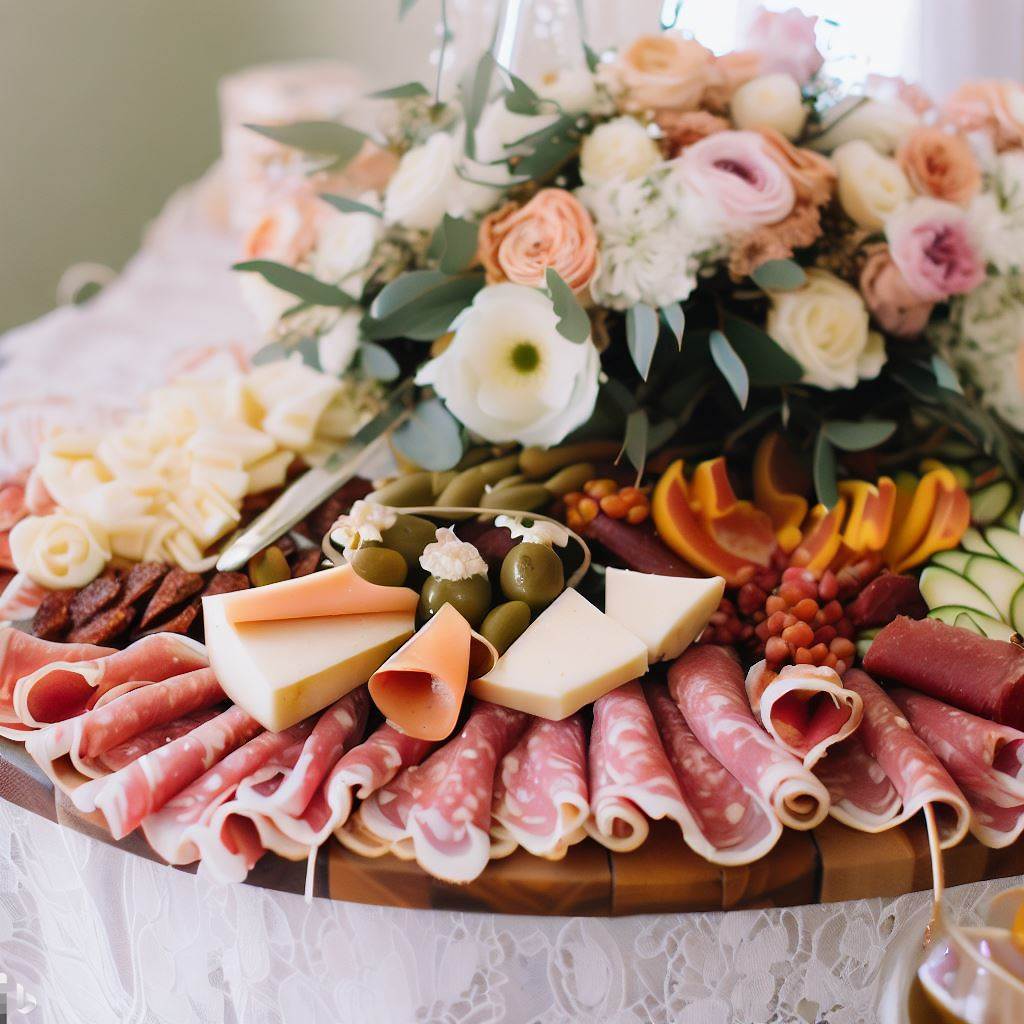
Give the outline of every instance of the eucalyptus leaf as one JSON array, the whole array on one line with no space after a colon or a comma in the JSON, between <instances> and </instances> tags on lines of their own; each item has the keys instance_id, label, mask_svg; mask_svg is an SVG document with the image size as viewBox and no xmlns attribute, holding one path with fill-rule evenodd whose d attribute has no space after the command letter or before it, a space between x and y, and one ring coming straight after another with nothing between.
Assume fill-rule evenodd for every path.
<instances>
[{"instance_id":1,"label":"eucalyptus leaf","mask_svg":"<svg viewBox=\"0 0 1024 1024\"><path fill-rule=\"evenodd\" d=\"M797 289L806 284L807 278L804 269L792 259L772 259L764 262L752 271L751 277L758 286L766 291L789 291Z\"/></svg>"},{"instance_id":2,"label":"eucalyptus leaf","mask_svg":"<svg viewBox=\"0 0 1024 1024\"><path fill-rule=\"evenodd\" d=\"M724 333L718 329L711 331L709 339L710 351L712 359L733 392L742 410L746 408L749 396L750 380L746 367Z\"/></svg>"},{"instance_id":3,"label":"eucalyptus leaf","mask_svg":"<svg viewBox=\"0 0 1024 1024\"><path fill-rule=\"evenodd\" d=\"M446 214L438 230L440 240L438 246L439 269L444 274L455 275L467 269L475 262L478 246L478 227L476 223Z\"/></svg>"},{"instance_id":4,"label":"eucalyptus leaf","mask_svg":"<svg viewBox=\"0 0 1024 1024\"><path fill-rule=\"evenodd\" d=\"M462 434L458 423L437 397L420 403L406 421L393 432L392 439L394 446L405 456L423 469L434 471L444 471L456 465L463 455Z\"/></svg>"},{"instance_id":5,"label":"eucalyptus leaf","mask_svg":"<svg viewBox=\"0 0 1024 1024\"><path fill-rule=\"evenodd\" d=\"M356 305L356 299L335 285L324 282L306 273L276 262L265 260L252 260L234 264L233 269L244 272L254 272L259 274L269 283L313 305L343 308L349 308Z\"/></svg>"},{"instance_id":6,"label":"eucalyptus leaf","mask_svg":"<svg viewBox=\"0 0 1024 1024\"><path fill-rule=\"evenodd\" d=\"M497 66L492 55L489 51L483 54L473 69L468 73L459 87L465 130L465 152L470 159L476 160L475 132L489 96L493 74Z\"/></svg>"},{"instance_id":7,"label":"eucalyptus leaf","mask_svg":"<svg viewBox=\"0 0 1024 1024\"><path fill-rule=\"evenodd\" d=\"M818 433L814 447L813 460L813 477L816 494L820 503L831 509L838 502L837 465L835 450L822 429Z\"/></svg>"},{"instance_id":8,"label":"eucalyptus leaf","mask_svg":"<svg viewBox=\"0 0 1024 1024\"><path fill-rule=\"evenodd\" d=\"M344 196L327 193L321 193L320 198L339 211L346 214L353 213L359 213L368 214L380 218L384 217L382 211L368 204Z\"/></svg>"},{"instance_id":9,"label":"eucalyptus leaf","mask_svg":"<svg viewBox=\"0 0 1024 1024\"><path fill-rule=\"evenodd\" d=\"M418 98L429 96L430 92L423 84L417 81L411 81L396 86L367 94L368 99L395 100Z\"/></svg>"},{"instance_id":10,"label":"eucalyptus leaf","mask_svg":"<svg viewBox=\"0 0 1024 1024\"><path fill-rule=\"evenodd\" d=\"M401 371L398 363L388 350L381 345L368 341L362 341L359 345L359 350L360 367L366 376L379 381L389 382L397 379Z\"/></svg>"},{"instance_id":11,"label":"eucalyptus leaf","mask_svg":"<svg viewBox=\"0 0 1024 1024\"><path fill-rule=\"evenodd\" d=\"M263 346L259 349L250 357L250 361L253 366L259 366L279 361L286 358L290 347L279 341L274 341Z\"/></svg>"},{"instance_id":12,"label":"eucalyptus leaf","mask_svg":"<svg viewBox=\"0 0 1024 1024\"><path fill-rule=\"evenodd\" d=\"M804 374L800 363L786 352L764 331L749 321L728 315L724 319L724 330L732 346L746 367L752 384L761 387L775 387L799 382Z\"/></svg>"},{"instance_id":13,"label":"eucalyptus leaf","mask_svg":"<svg viewBox=\"0 0 1024 1024\"><path fill-rule=\"evenodd\" d=\"M627 346L637 370L644 382L648 379L659 336L659 323L657 311L651 306L641 302L634 305L626 313Z\"/></svg>"},{"instance_id":14,"label":"eucalyptus leaf","mask_svg":"<svg viewBox=\"0 0 1024 1024\"><path fill-rule=\"evenodd\" d=\"M648 431L647 448L648 455L655 452L675 436L678 430L678 423L670 417L655 424L651 424Z\"/></svg>"},{"instance_id":15,"label":"eucalyptus leaf","mask_svg":"<svg viewBox=\"0 0 1024 1024\"><path fill-rule=\"evenodd\" d=\"M513 168L517 182L547 179L574 155L581 145L575 117L565 116L530 136L512 143L513 147L531 146L530 150L517 158Z\"/></svg>"},{"instance_id":16,"label":"eucalyptus leaf","mask_svg":"<svg viewBox=\"0 0 1024 1024\"><path fill-rule=\"evenodd\" d=\"M297 352L305 364L318 371L322 370L319 357L319 347L317 338L304 338L296 343L272 342L260 348L251 358L251 362L255 367L288 359Z\"/></svg>"},{"instance_id":17,"label":"eucalyptus leaf","mask_svg":"<svg viewBox=\"0 0 1024 1024\"><path fill-rule=\"evenodd\" d=\"M399 20L403 19L416 4L417 0L399 0Z\"/></svg>"},{"instance_id":18,"label":"eucalyptus leaf","mask_svg":"<svg viewBox=\"0 0 1024 1024\"><path fill-rule=\"evenodd\" d=\"M683 344L683 337L685 329L685 316L682 306L678 301L662 307L660 311L663 320L675 339L680 352Z\"/></svg>"},{"instance_id":19,"label":"eucalyptus leaf","mask_svg":"<svg viewBox=\"0 0 1024 1024\"><path fill-rule=\"evenodd\" d=\"M596 71L600 63L600 56L594 49L584 42L583 48L586 64L588 69L592 74Z\"/></svg>"},{"instance_id":20,"label":"eucalyptus leaf","mask_svg":"<svg viewBox=\"0 0 1024 1024\"><path fill-rule=\"evenodd\" d=\"M248 128L279 143L316 155L334 158L326 169L339 170L345 167L359 152L367 138L364 133L337 122L325 121L311 121L279 125L266 125L246 124Z\"/></svg>"},{"instance_id":21,"label":"eucalyptus leaf","mask_svg":"<svg viewBox=\"0 0 1024 1024\"><path fill-rule=\"evenodd\" d=\"M864 451L878 446L890 438L897 428L896 422L891 420L873 420L853 421L836 419L827 421L822 425L821 432L834 446L846 451Z\"/></svg>"},{"instance_id":22,"label":"eucalyptus leaf","mask_svg":"<svg viewBox=\"0 0 1024 1024\"><path fill-rule=\"evenodd\" d=\"M627 417L623 444L619 454L619 459L624 454L636 470L638 478L642 475L646 461L648 446L649 421L646 411L641 407L631 412Z\"/></svg>"},{"instance_id":23,"label":"eucalyptus leaf","mask_svg":"<svg viewBox=\"0 0 1024 1024\"><path fill-rule=\"evenodd\" d=\"M548 267L545 276L548 293L552 301L555 313L558 318L557 329L567 339L575 343L584 343L589 339L591 332L591 323L588 315L576 298L572 290L553 268Z\"/></svg>"},{"instance_id":24,"label":"eucalyptus leaf","mask_svg":"<svg viewBox=\"0 0 1024 1024\"><path fill-rule=\"evenodd\" d=\"M506 108L513 113L524 115L533 115L538 112L543 102L540 96L522 79L508 70L502 69L504 75L508 78L510 85L505 91L504 99Z\"/></svg>"},{"instance_id":25,"label":"eucalyptus leaf","mask_svg":"<svg viewBox=\"0 0 1024 1024\"><path fill-rule=\"evenodd\" d=\"M383 340L402 337L431 342L446 332L457 315L470 304L484 283L483 274L469 274L453 277L434 270L407 272L388 284L376 298L368 315L361 324L362 335L369 340Z\"/></svg>"},{"instance_id":26,"label":"eucalyptus leaf","mask_svg":"<svg viewBox=\"0 0 1024 1024\"><path fill-rule=\"evenodd\" d=\"M622 412L627 414L638 408L637 400L631 391L616 378L611 377L601 386L601 393L610 397Z\"/></svg>"},{"instance_id":27,"label":"eucalyptus leaf","mask_svg":"<svg viewBox=\"0 0 1024 1024\"><path fill-rule=\"evenodd\" d=\"M932 354L931 363L937 385L941 388L961 394L963 393L959 380L955 372L944 359L937 354Z\"/></svg>"}]
</instances>

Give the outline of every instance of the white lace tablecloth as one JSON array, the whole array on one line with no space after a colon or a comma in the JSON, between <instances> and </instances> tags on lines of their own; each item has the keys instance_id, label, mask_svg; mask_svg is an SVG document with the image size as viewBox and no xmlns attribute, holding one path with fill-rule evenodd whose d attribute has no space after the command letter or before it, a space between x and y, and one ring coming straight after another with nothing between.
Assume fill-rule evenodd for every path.
<instances>
[{"instance_id":1,"label":"white lace tablecloth","mask_svg":"<svg viewBox=\"0 0 1024 1024\"><path fill-rule=\"evenodd\" d=\"M599 919L513 917L442 911L408 911L302 898L249 885L225 888L91 839L16 804L32 804L0 777L0 940L0 1008L5 997L10 1019L75 1024L322 1024L683 1024L794 1022L853 1024L894 1020L896 967L920 940L929 902L926 894L791 909ZM113 416L172 372L230 366L250 348L253 326L227 269L237 245L219 225L216 176L176 196L148 233L142 250L118 281L86 308L63 309L0 338L0 472L30 462L39 430L54 417L95 422L98 408ZM965 885L951 894L953 912L970 924L989 897L1015 880Z\"/></svg>"}]
</instances>

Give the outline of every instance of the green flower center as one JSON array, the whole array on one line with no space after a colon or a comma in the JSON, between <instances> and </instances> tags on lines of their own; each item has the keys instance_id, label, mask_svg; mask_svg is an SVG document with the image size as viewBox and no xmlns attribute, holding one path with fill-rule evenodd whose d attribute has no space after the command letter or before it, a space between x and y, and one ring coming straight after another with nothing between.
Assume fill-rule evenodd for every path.
<instances>
[{"instance_id":1,"label":"green flower center","mask_svg":"<svg viewBox=\"0 0 1024 1024\"><path fill-rule=\"evenodd\" d=\"M528 341L522 341L514 345L510 352L509 357L512 367L521 374L529 374L534 372L540 364L541 358L540 353L536 345Z\"/></svg>"}]
</instances>

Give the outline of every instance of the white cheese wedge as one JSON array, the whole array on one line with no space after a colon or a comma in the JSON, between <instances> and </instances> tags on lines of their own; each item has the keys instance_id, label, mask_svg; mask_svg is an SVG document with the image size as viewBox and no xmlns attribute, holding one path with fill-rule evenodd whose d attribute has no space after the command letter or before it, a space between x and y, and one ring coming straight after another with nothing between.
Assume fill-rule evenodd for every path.
<instances>
[{"instance_id":1,"label":"white cheese wedge","mask_svg":"<svg viewBox=\"0 0 1024 1024\"><path fill-rule=\"evenodd\" d=\"M699 636L720 604L726 582L720 577L694 579L648 574L609 567L606 574L605 614L641 639L647 647L649 662L675 659Z\"/></svg>"},{"instance_id":2,"label":"white cheese wedge","mask_svg":"<svg viewBox=\"0 0 1024 1024\"><path fill-rule=\"evenodd\" d=\"M226 617L226 594L203 599L206 643L211 665L227 696L272 732L283 730L329 705L364 682L413 634L414 612L390 612L233 624Z\"/></svg>"},{"instance_id":3,"label":"white cheese wedge","mask_svg":"<svg viewBox=\"0 0 1024 1024\"><path fill-rule=\"evenodd\" d=\"M520 636L487 674L471 683L470 690L476 697L551 720L561 720L615 688L644 674L647 669L646 645L628 630L604 614L574 590L568 588Z\"/></svg>"}]
</instances>

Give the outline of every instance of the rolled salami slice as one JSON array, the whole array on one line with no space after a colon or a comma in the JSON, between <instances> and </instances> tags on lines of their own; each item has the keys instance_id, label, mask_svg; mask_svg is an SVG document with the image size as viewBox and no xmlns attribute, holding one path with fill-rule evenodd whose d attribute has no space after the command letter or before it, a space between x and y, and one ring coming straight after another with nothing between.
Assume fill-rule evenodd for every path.
<instances>
[{"instance_id":1,"label":"rolled salami slice","mask_svg":"<svg viewBox=\"0 0 1024 1024\"><path fill-rule=\"evenodd\" d=\"M805 767L810 769L825 755L829 748L855 732L863 716L863 705L859 694L845 688L839 675L832 668L806 665L786 665L777 674L762 660L751 667L747 674L745 684L752 711L759 717L764 728L782 747L802 760Z\"/></svg>"},{"instance_id":2,"label":"rolled salami slice","mask_svg":"<svg viewBox=\"0 0 1024 1024\"><path fill-rule=\"evenodd\" d=\"M858 733L844 744L839 758L831 756L820 763L820 774L833 796L832 815L851 827L871 833L885 830L912 818L927 804L933 805L939 827L941 848L948 848L961 841L969 828L970 809L966 798L937 757L914 731L904 714L888 694L864 672L853 669L844 674L843 684L861 695L864 705L864 716ZM895 801L890 790L898 794Z\"/></svg>"},{"instance_id":3,"label":"rolled salami slice","mask_svg":"<svg viewBox=\"0 0 1024 1024\"><path fill-rule=\"evenodd\" d=\"M810 829L821 823L828 812L829 796L824 786L796 757L780 747L754 718L745 692L743 672L735 658L722 647L704 645L691 648L672 664L669 670L670 691L688 725L705 749L745 787L758 793L783 824L796 829Z\"/></svg>"},{"instance_id":4,"label":"rolled salami slice","mask_svg":"<svg viewBox=\"0 0 1024 1024\"><path fill-rule=\"evenodd\" d=\"M381 839L399 856L413 855L424 870L438 878L454 882L469 882L481 873L489 860L491 811L494 778L498 762L524 732L530 716L483 701L476 702L461 733L447 743L420 766L408 769L363 804L357 813L360 827Z\"/></svg>"},{"instance_id":5,"label":"rolled salami slice","mask_svg":"<svg viewBox=\"0 0 1024 1024\"><path fill-rule=\"evenodd\" d=\"M38 727L72 717L85 711L108 690L127 682L156 682L209 665L204 645L178 634L159 633L144 637L123 650L86 659L61 655L19 679L14 687L13 700L14 712L22 723Z\"/></svg>"},{"instance_id":6,"label":"rolled salami slice","mask_svg":"<svg viewBox=\"0 0 1024 1024\"><path fill-rule=\"evenodd\" d=\"M132 741L146 737L137 757L164 744L154 741L173 724L183 721L199 724L191 715L224 702L225 696L211 669L203 668L134 690L103 706L35 732L26 739L26 750L47 775L65 792L70 792L84 781L104 776L112 770L103 757L112 751L119 768L134 758L126 755ZM179 726L175 734L184 735Z\"/></svg>"},{"instance_id":7,"label":"rolled salami slice","mask_svg":"<svg viewBox=\"0 0 1024 1024\"><path fill-rule=\"evenodd\" d=\"M692 828L683 828L684 839L693 850L713 863L724 865L739 865L753 862L769 852L782 834L782 825L772 810L756 792L746 789L705 749L689 727L665 686L661 684L648 684L645 689L661 738L692 821Z\"/></svg>"},{"instance_id":8,"label":"rolled salami slice","mask_svg":"<svg viewBox=\"0 0 1024 1024\"><path fill-rule=\"evenodd\" d=\"M495 781L492 808L492 857L509 854L519 844L533 855L553 859L563 858L569 846L584 837L583 826L590 813L587 777L586 735L580 714L576 714L557 722L535 717L518 743L502 759Z\"/></svg>"},{"instance_id":9,"label":"rolled salami slice","mask_svg":"<svg viewBox=\"0 0 1024 1024\"><path fill-rule=\"evenodd\" d=\"M918 620L899 617L881 630L873 640L864 659L865 670L875 676L891 680L979 716L1024 730L1024 649L1013 643L986 638L930 618Z\"/></svg>"},{"instance_id":10,"label":"rolled salami slice","mask_svg":"<svg viewBox=\"0 0 1024 1024\"><path fill-rule=\"evenodd\" d=\"M970 831L986 846L999 848L1011 845L1024 831L1024 732L992 722L907 689L895 689L890 695L906 716L915 732L939 759L967 798L971 808Z\"/></svg>"},{"instance_id":11,"label":"rolled salami slice","mask_svg":"<svg viewBox=\"0 0 1024 1024\"><path fill-rule=\"evenodd\" d=\"M262 727L241 708L234 706L185 735L151 752L104 778L92 780L78 787L70 797L81 812L100 810L115 840L122 838L136 828L144 818L158 810L230 752L258 734Z\"/></svg>"}]
</instances>

